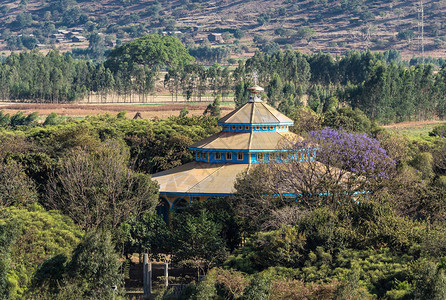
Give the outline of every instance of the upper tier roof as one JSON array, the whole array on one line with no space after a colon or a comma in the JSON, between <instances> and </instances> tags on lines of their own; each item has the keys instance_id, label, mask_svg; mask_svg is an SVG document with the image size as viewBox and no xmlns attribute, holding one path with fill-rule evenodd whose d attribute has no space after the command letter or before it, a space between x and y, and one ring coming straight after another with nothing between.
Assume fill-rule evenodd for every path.
<instances>
[{"instance_id":1,"label":"upper tier roof","mask_svg":"<svg viewBox=\"0 0 446 300\"><path fill-rule=\"evenodd\" d=\"M229 124L272 124L289 125L293 125L293 121L272 107L262 102L252 102L247 103L241 107L235 110L219 120L218 122L220 125Z\"/></svg>"},{"instance_id":2,"label":"upper tier roof","mask_svg":"<svg viewBox=\"0 0 446 300\"><path fill-rule=\"evenodd\" d=\"M190 148L195 149L195 148L213 150L277 150L283 142L283 146L301 139L302 138L291 132L245 132L241 133L233 132L219 132L209 137L197 142L190 146Z\"/></svg>"}]
</instances>

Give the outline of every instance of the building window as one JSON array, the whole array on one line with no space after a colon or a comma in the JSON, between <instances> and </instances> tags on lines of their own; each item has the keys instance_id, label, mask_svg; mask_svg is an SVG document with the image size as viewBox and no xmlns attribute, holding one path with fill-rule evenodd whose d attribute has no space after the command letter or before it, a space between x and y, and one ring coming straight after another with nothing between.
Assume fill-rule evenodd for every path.
<instances>
[{"instance_id":1,"label":"building window","mask_svg":"<svg viewBox=\"0 0 446 300\"><path fill-rule=\"evenodd\" d=\"M229 130L229 126L224 126L225 131L226 130Z\"/></svg>"},{"instance_id":2,"label":"building window","mask_svg":"<svg viewBox=\"0 0 446 300\"><path fill-rule=\"evenodd\" d=\"M238 152L237 155L237 160L243 160L244 158L244 154L242 152Z\"/></svg>"},{"instance_id":3,"label":"building window","mask_svg":"<svg viewBox=\"0 0 446 300\"><path fill-rule=\"evenodd\" d=\"M256 125L258 126L255 126L255 130L260 130L260 126Z\"/></svg>"},{"instance_id":4,"label":"building window","mask_svg":"<svg viewBox=\"0 0 446 300\"><path fill-rule=\"evenodd\" d=\"M277 154L275 152L271 152L270 154L269 152L269 160L271 161L275 161L277 158Z\"/></svg>"},{"instance_id":5,"label":"building window","mask_svg":"<svg viewBox=\"0 0 446 300\"><path fill-rule=\"evenodd\" d=\"M236 125L232 126L232 130L236 130L236 126L234 126Z\"/></svg>"},{"instance_id":6,"label":"building window","mask_svg":"<svg viewBox=\"0 0 446 300\"><path fill-rule=\"evenodd\" d=\"M216 152L215 155L215 160L221 160L221 153L220 152Z\"/></svg>"},{"instance_id":7,"label":"building window","mask_svg":"<svg viewBox=\"0 0 446 300\"><path fill-rule=\"evenodd\" d=\"M281 160L284 161L289 159L289 154L287 152L283 152L279 155L281 156Z\"/></svg>"},{"instance_id":8,"label":"building window","mask_svg":"<svg viewBox=\"0 0 446 300\"><path fill-rule=\"evenodd\" d=\"M269 126L270 131L271 130L274 130L274 126Z\"/></svg>"},{"instance_id":9,"label":"building window","mask_svg":"<svg viewBox=\"0 0 446 300\"><path fill-rule=\"evenodd\" d=\"M249 126L245 126L245 130L249 130Z\"/></svg>"},{"instance_id":10,"label":"building window","mask_svg":"<svg viewBox=\"0 0 446 300\"><path fill-rule=\"evenodd\" d=\"M203 154L205 161L207 159L207 155L209 154L205 153L204 152L204 156Z\"/></svg>"},{"instance_id":11,"label":"building window","mask_svg":"<svg viewBox=\"0 0 446 300\"><path fill-rule=\"evenodd\" d=\"M267 126L262 126L262 130L267 130Z\"/></svg>"},{"instance_id":12,"label":"building window","mask_svg":"<svg viewBox=\"0 0 446 300\"><path fill-rule=\"evenodd\" d=\"M240 130L243 130L243 126L238 126L239 131Z\"/></svg>"},{"instance_id":13,"label":"building window","mask_svg":"<svg viewBox=\"0 0 446 300\"><path fill-rule=\"evenodd\" d=\"M264 160L264 153L259 152L258 154L257 152L257 160L259 161Z\"/></svg>"},{"instance_id":14,"label":"building window","mask_svg":"<svg viewBox=\"0 0 446 300\"><path fill-rule=\"evenodd\" d=\"M231 152L227 152L226 155L226 160L232 160L232 153Z\"/></svg>"}]
</instances>

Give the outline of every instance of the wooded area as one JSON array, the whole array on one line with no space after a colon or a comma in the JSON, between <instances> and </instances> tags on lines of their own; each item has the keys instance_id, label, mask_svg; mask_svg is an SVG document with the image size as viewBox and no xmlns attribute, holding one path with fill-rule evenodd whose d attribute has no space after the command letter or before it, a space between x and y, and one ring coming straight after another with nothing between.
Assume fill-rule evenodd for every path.
<instances>
[{"instance_id":1,"label":"wooded area","mask_svg":"<svg viewBox=\"0 0 446 300\"><path fill-rule=\"evenodd\" d=\"M279 299L314 297L322 299L370 298L403 299L442 299L446 292L444 258L446 254L445 215L446 175L444 126L436 127L431 137L410 139L389 132L375 125L361 111L344 108L320 114L306 108L298 108L293 115L295 125L291 130L305 137L304 143L319 144L318 160L305 165L292 162L286 170L279 164L261 165L240 176L236 184L237 193L234 197L217 198L192 205L172 214L171 223L166 223L155 212L157 201L157 184L150 179L150 174L194 160L187 146L218 131L215 117L177 117L156 121L126 119L124 114L92 117L79 121L50 116L40 126L34 117L2 115L0 138L0 242L0 297L7 299L78 299L93 299L111 297L111 286L116 284L123 296L123 283L128 274L129 258L147 249L155 259L170 257L171 267L188 266L208 275L201 282L191 277L183 293L183 299L266 299L270 296ZM289 201L282 193L302 194L296 201ZM160 291L159 300L169 298ZM322 173L321 163L327 166Z\"/></svg>"},{"instance_id":2,"label":"wooded area","mask_svg":"<svg viewBox=\"0 0 446 300\"><path fill-rule=\"evenodd\" d=\"M7 99L13 93L17 98L47 101L70 101L84 93L122 91L125 95L145 90L163 67L170 66L165 81L173 96L178 90L192 99L209 90L215 98L202 116L188 117L186 108L178 116L160 120L127 119L125 114L91 116L81 120L59 117L53 113L40 123L37 113L9 115L0 110L0 299L110 299L113 294L112 286L118 286L117 297L125 297L124 283L130 276L130 265L147 250L152 258L168 262L171 267L195 269L197 276L172 278L173 282L183 284L180 299L444 299L446 295L446 125L439 125L427 136L406 137L388 131L377 124L399 120L424 119L444 116L445 68L436 72L430 64L407 68L390 58L390 53L354 52L335 60L328 55L306 55L291 51L271 55L260 53L240 64L232 73L217 65L207 68L195 63L175 39L149 36L116 49L106 63L97 65L52 52L45 56L35 52L9 56L1 65L0 80ZM188 146L219 131L217 124L221 97L227 95L229 85L235 88L236 105L244 104L254 69L258 73L259 83L267 88L263 98L293 119L294 125L290 130L303 137L289 146L291 152L317 147L316 158L305 163L298 162L259 164L238 176L234 196L210 199L170 210L166 221L156 213L158 203L158 185L149 175L187 163L195 159ZM173 290L158 290L157 299L171 299ZM159 60L151 59L146 47L162 50ZM106 82L125 84L129 91L117 90ZM127 81L114 81L125 73ZM304 94L308 94L307 105L303 106ZM38 85L45 79L49 86Z\"/></svg>"},{"instance_id":3,"label":"wooded area","mask_svg":"<svg viewBox=\"0 0 446 300\"><path fill-rule=\"evenodd\" d=\"M370 119L383 123L389 123L416 120L444 119L445 114L446 72L444 67L438 69L430 64L407 67L400 59L397 52L374 53L353 51L335 59L329 54L306 55L292 51L280 52L270 55L259 52L242 63L233 71L217 64L207 67L199 63L192 63L193 59L177 39L167 36L149 35L117 48L111 52L107 61L97 64L83 60L75 60L70 57L51 50L46 56L36 52L13 54L0 64L0 99L4 101L16 101L61 103L93 98L105 102L111 98L115 102L148 102L151 94L155 93L155 85L161 69L167 68L163 86L170 92L173 101L178 100L178 96L187 101L202 101L205 96L220 97L224 100L234 95L237 106L246 102L249 96L247 89L252 83L252 75L255 70L259 75L259 84L265 87L264 99L285 114L291 114L306 101L310 108L319 113L329 112L346 105L361 109Z\"/></svg>"}]
</instances>

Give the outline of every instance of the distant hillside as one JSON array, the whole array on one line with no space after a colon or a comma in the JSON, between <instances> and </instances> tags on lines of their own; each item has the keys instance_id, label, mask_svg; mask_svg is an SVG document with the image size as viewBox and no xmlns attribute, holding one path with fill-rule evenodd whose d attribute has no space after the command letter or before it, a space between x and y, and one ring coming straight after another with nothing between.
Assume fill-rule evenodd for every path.
<instances>
[{"instance_id":1,"label":"distant hillside","mask_svg":"<svg viewBox=\"0 0 446 300\"><path fill-rule=\"evenodd\" d=\"M209 62L249 55L258 48L268 52L289 48L298 49L305 52L328 52L336 55L351 49L399 50L406 59L421 55L420 37L421 25L420 1L336 0L296 0L232 1L180 0L176 1L114 0L95 1L67 0L48 1L42 0L0 0L0 54L6 55L11 50L39 47L46 48L59 48L64 51L74 48L90 48L93 57L102 55L104 49L149 33L172 34L178 36L188 47L209 46L198 48L196 55ZM425 0L423 4L425 56L445 57L446 27L446 0ZM209 47L221 49L218 53L210 52ZM209 37L210 32L218 34ZM57 32L65 29L69 32Z\"/></svg>"}]
</instances>

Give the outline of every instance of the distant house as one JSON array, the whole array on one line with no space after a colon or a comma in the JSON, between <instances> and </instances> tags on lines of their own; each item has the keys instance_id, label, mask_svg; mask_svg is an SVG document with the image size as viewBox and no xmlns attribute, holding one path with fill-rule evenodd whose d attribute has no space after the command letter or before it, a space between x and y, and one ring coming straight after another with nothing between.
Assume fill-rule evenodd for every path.
<instances>
[{"instance_id":1,"label":"distant house","mask_svg":"<svg viewBox=\"0 0 446 300\"><path fill-rule=\"evenodd\" d=\"M69 32L70 31L62 30L58 30L58 33L64 35L68 34Z\"/></svg>"},{"instance_id":2,"label":"distant house","mask_svg":"<svg viewBox=\"0 0 446 300\"><path fill-rule=\"evenodd\" d=\"M181 34L183 33L180 31L163 31L162 34L163 36L167 36L167 35L171 36Z\"/></svg>"},{"instance_id":3,"label":"distant house","mask_svg":"<svg viewBox=\"0 0 446 300\"><path fill-rule=\"evenodd\" d=\"M65 37L64 34L57 33L59 34L54 34L50 35L50 38L61 39L63 39Z\"/></svg>"},{"instance_id":4,"label":"distant house","mask_svg":"<svg viewBox=\"0 0 446 300\"><path fill-rule=\"evenodd\" d=\"M83 28L73 28L73 30L71 31L76 32L82 32L83 30Z\"/></svg>"},{"instance_id":5,"label":"distant house","mask_svg":"<svg viewBox=\"0 0 446 300\"><path fill-rule=\"evenodd\" d=\"M205 26L194 26L193 29L193 31L198 32L202 31L204 27Z\"/></svg>"},{"instance_id":6,"label":"distant house","mask_svg":"<svg viewBox=\"0 0 446 300\"><path fill-rule=\"evenodd\" d=\"M116 46L116 41L110 40L111 41L106 41L105 43L107 47L112 47L112 48Z\"/></svg>"},{"instance_id":7,"label":"distant house","mask_svg":"<svg viewBox=\"0 0 446 300\"><path fill-rule=\"evenodd\" d=\"M63 38L58 38L57 40L56 38L56 43L61 43L65 41L65 39Z\"/></svg>"},{"instance_id":8,"label":"distant house","mask_svg":"<svg viewBox=\"0 0 446 300\"><path fill-rule=\"evenodd\" d=\"M76 42L77 43L86 41L86 38L83 36L73 36L72 38L72 42Z\"/></svg>"},{"instance_id":9,"label":"distant house","mask_svg":"<svg viewBox=\"0 0 446 300\"><path fill-rule=\"evenodd\" d=\"M210 42L223 43L224 43L224 38L223 40L222 34L218 33L211 33L208 35L208 39Z\"/></svg>"},{"instance_id":10,"label":"distant house","mask_svg":"<svg viewBox=\"0 0 446 300\"><path fill-rule=\"evenodd\" d=\"M74 36L79 36L80 34L80 32L72 31L65 35L67 38L72 38Z\"/></svg>"}]
</instances>

